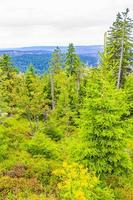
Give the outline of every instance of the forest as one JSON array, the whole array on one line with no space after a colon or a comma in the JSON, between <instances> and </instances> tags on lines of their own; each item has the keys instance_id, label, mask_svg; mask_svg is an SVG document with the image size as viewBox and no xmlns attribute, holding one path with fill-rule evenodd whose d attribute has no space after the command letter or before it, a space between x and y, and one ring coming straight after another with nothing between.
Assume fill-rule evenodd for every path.
<instances>
[{"instance_id":1,"label":"forest","mask_svg":"<svg viewBox=\"0 0 133 200\"><path fill-rule=\"evenodd\" d=\"M133 129L133 40L132 36L133 22L129 15L129 8L125 11L117 14L116 19L105 35L104 44L104 51L98 56L100 57L99 66L95 67L89 67L82 63L78 55L76 54L74 45L70 43L65 56L65 60L59 47L55 48L49 63L49 69L43 74L37 74L33 65L29 65L28 69L24 72L19 71L13 64L9 55L2 55L0 58L0 200L133 200L133 137L132 133Z\"/></svg>"},{"instance_id":2,"label":"forest","mask_svg":"<svg viewBox=\"0 0 133 200\"><path fill-rule=\"evenodd\" d=\"M8 54L11 58L11 63L12 61L13 65L17 67L21 72L25 72L25 71L30 64L34 65L35 74L36 73L41 74L48 70L49 64L50 59L53 52L56 47L56 46L35 46L31 47L20 48L4 49L0 49L0 56L4 54ZM76 54L80 57L80 60L89 66L97 66L99 61L98 57L99 59L98 53L103 51L103 46L101 45L87 45L83 46L75 46L75 50ZM59 46L60 49L62 54L62 62L65 61L65 55L67 50L67 46Z\"/></svg>"}]
</instances>

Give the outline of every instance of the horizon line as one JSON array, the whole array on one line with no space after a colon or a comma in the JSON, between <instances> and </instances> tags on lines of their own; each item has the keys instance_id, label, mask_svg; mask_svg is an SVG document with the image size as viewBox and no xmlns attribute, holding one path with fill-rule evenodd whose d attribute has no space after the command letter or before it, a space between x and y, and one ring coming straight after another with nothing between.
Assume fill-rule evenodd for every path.
<instances>
[{"instance_id":1,"label":"horizon line","mask_svg":"<svg viewBox=\"0 0 133 200\"><path fill-rule=\"evenodd\" d=\"M4 50L5 48L5 50L10 49L15 49L26 48L41 47L68 47L70 43L67 45L33 45L29 46L31 45L27 46L23 46L11 47L4 47L0 48L0 50ZM89 44L91 45L87 44L86 45L82 44L81 45L79 44L73 46L76 47L80 47L87 46L85 47L90 46L103 46L103 44Z\"/></svg>"}]
</instances>

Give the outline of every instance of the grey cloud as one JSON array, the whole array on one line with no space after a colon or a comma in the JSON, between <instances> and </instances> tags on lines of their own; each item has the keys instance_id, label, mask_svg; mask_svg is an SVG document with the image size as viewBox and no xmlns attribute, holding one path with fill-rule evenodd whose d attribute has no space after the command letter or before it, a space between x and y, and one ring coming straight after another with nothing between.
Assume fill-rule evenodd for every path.
<instances>
[{"instance_id":1,"label":"grey cloud","mask_svg":"<svg viewBox=\"0 0 133 200\"><path fill-rule=\"evenodd\" d=\"M71 29L86 28L98 26L102 26L102 24L107 24L107 20L101 19L88 19L85 17L73 17L63 18L59 17L54 19L54 18L51 17L50 19L49 17L47 18L42 16L42 17L29 16L26 16L22 17L16 17L9 19L11 20L5 19L0 19L0 26L5 27L11 27L11 28L31 26L48 26L52 28L61 30L62 29L67 30Z\"/></svg>"},{"instance_id":2,"label":"grey cloud","mask_svg":"<svg viewBox=\"0 0 133 200\"><path fill-rule=\"evenodd\" d=\"M111 1L103 0L51 0L0 0L0 46L14 46L46 44L65 44L71 41L77 44L97 44L103 43L103 35L104 33L112 23L115 19L115 16L118 11L123 11L124 7L129 7L131 11L130 14L132 18L133 14L133 0L109 0Z\"/></svg>"}]
</instances>

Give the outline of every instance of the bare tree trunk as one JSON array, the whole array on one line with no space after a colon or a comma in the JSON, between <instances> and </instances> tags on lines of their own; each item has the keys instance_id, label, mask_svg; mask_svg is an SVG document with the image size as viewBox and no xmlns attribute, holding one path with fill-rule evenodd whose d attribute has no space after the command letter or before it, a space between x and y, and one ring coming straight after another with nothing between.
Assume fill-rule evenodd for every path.
<instances>
[{"instance_id":1,"label":"bare tree trunk","mask_svg":"<svg viewBox=\"0 0 133 200\"><path fill-rule=\"evenodd\" d=\"M122 79L122 63L123 59L124 47L124 43L125 29L125 24L127 16L126 14L125 17L125 18L123 22L123 29L122 36L121 47L120 60L118 73L117 84L117 88L120 88L121 87Z\"/></svg>"},{"instance_id":2,"label":"bare tree trunk","mask_svg":"<svg viewBox=\"0 0 133 200\"><path fill-rule=\"evenodd\" d=\"M52 109L56 108L55 107L55 103L54 90L54 82L53 73L51 71L50 76L50 80L51 86L51 90L52 104Z\"/></svg>"},{"instance_id":3,"label":"bare tree trunk","mask_svg":"<svg viewBox=\"0 0 133 200\"><path fill-rule=\"evenodd\" d=\"M121 48L120 61L118 75L117 84L117 88L120 88L122 80L122 63L123 59L124 45L124 27L123 29L122 42Z\"/></svg>"}]
</instances>

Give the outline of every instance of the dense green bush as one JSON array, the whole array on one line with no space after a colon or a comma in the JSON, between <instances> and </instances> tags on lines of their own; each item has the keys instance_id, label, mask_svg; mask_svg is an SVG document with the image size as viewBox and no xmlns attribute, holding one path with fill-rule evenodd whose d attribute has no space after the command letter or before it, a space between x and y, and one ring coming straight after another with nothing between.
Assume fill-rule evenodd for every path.
<instances>
[{"instance_id":1,"label":"dense green bush","mask_svg":"<svg viewBox=\"0 0 133 200\"><path fill-rule=\"evenodd\" d=\"M27 143L26 148L29 153L31 153L31 155L35 156L39 155L44 157L45 158L55 158L55 160L58 156L58 153L56 143L46 136L46 135L42 133L38 133L34 136L33 136L31 140Z\"/></svg>"},{"instance_id":2,"label":"dense green bush","mask_svg":"<svg viewBox=\"0 0 133 200\"><path fill-rule=\"evenodd\" d=\"M9 144L9 140L2 132L1 126L0 128L0 162L8 157L8 152Z\"/></svg>"},{"instance_id":3,"label":"dense green bush","mask_svg":"<svg viewBox=\"0 0 133 200\"><path fill-rule=\"evenodd\" d=\"M45 125L46 127L44 129L44 133L49 136L52 140L57 141L59 141L62 137L63 139L63 134L60 128L55 126L54 122L50 121Z\"/></svg>"}]
</instances>

